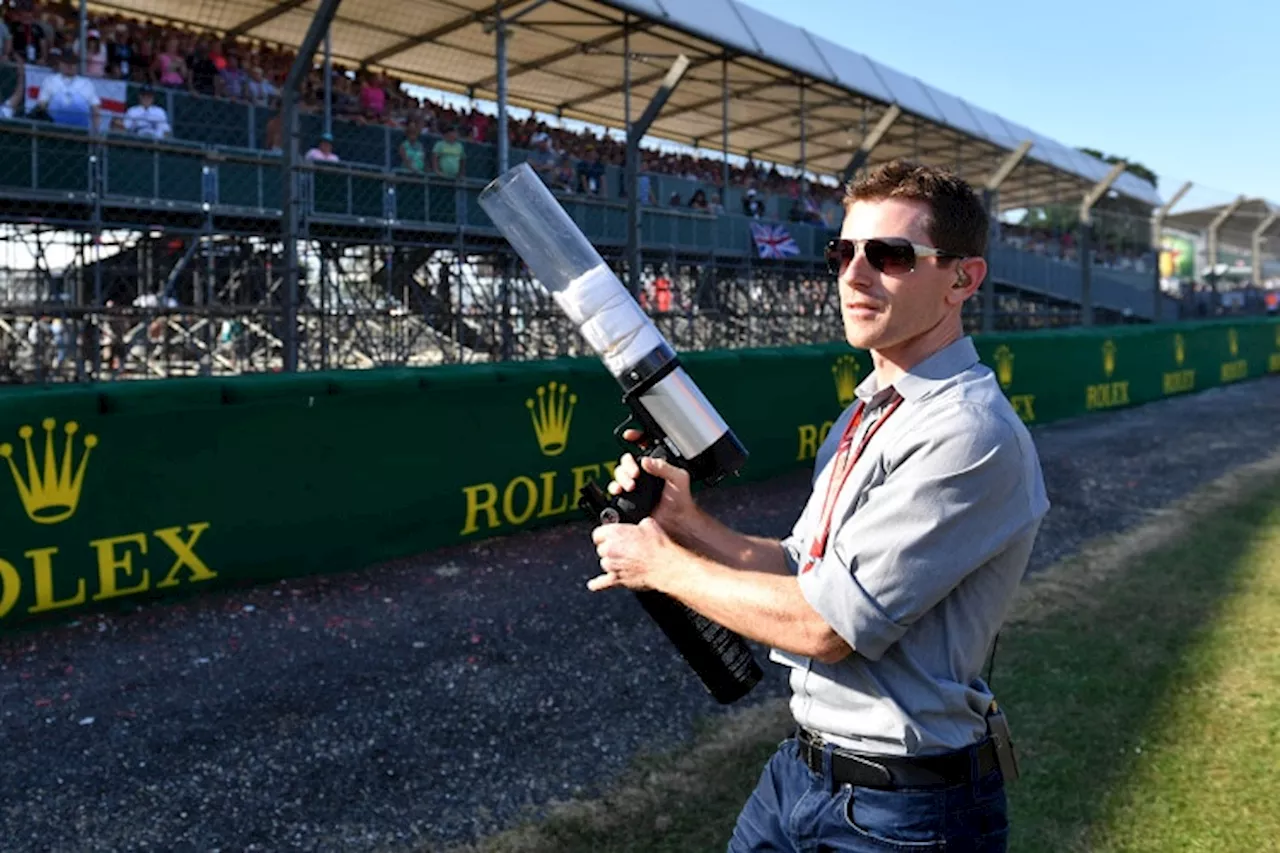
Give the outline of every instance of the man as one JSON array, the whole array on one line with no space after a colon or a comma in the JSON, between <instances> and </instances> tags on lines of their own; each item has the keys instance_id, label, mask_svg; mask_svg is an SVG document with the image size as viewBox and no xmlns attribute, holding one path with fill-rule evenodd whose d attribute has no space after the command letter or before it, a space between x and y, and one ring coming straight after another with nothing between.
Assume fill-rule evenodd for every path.
<instances>
[{"instance_id":1,"label":"man","mask_svg":"<svg viewBox=\"0 0 1280 853\"><path fill-rule=\"evenodd\" d=\"M599 155L594 145L588 145L584 158L578 162L576 172L578 192L588 195L604 195L604 181L606 173L605 165L599 159Z\"/></svg>"},{"instance_id":2,"label":"man","mask_svg":"<svg viewBox=\"0 0 1280 853\"><path fill-rule=\"evenodd\" d=\"M559 154L552 147L550 136L545 132L539 131L533 135L531 139L532 147L526 159L530 166L548 186L552 186L556 178L556 172L559 161Z\"/></svg>"},{"instance_id":3,"label":"man","mask_svg":"<svg viewBox=\"0 0 1280 853\"><path fill-rule=\"evenodd\" d=\"M54 123L81 127L92 130L99 129L101 101L91 81L77 72L77 59L72 53L54 48L49 53L50 57L56 60L58 73L47 76L41 85L35 107L45 110Z\"/></svg>"},{"instance_id":4,"label":"man","mask_svg":"<svg viewBox=\"0 0 1280 853\"><path fill-rule=\"evenodd\" d=\"M165 109L155 103L153 86L145 84L138 90L138 102L128 108L123 120L124 128L129 132L158 139L166 138L170 134L171 130Z\"/></svg>"},{"instance_id":5,"label":"man","mask_svg":"<svg viewBox=\"0 0 1280 853\"><path fill-rule=\"evenodd\" d=\"M451 124L445 130L444 138L435 142L431 152L433 172L449 180L454 180L465 173L465 149L463 144L459 141L457 127Z\"/></svg>"},{"instance_id":6,"label":"man","mask_svg":"<svg viewBox=\"0 0 1280 853\"><path fill-rule=\"evenodd\" d=\"M744 636L773 647L770 658L791 668L792 709L798 728L769 761L735 828L729 851L933 849L1004 852L1008 833L1003 773L989 735L993 696L979 672L1018 587L1048 503L1034 444L961 326L961 308L985 278L986 212L963 181L938 169L895 161L848 187L841 238L831 244L828 259L837 277L847 342L870 352L874 370L856 389L856 402L839 417L817 454L813 492L789 536L780 541L735 533L695 506L685 472L647 458L643 469L667 481L653 516L638 525L602 525L593 532L603 572L588 588L658 589ZM639 469L628 454L616 469L609 491L632 488Z\"/></svg>"}]
</instances>

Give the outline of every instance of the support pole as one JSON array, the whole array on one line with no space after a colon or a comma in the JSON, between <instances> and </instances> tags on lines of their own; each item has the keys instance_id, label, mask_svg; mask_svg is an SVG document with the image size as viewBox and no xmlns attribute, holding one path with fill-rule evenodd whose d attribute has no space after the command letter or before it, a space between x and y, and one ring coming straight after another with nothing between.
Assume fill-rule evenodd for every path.
<instances>
[{"instance_id":1,"label":"support pole","mask_svg":"<svg viewBox=\"0 0 1280 853\"><path fill-rule=\"evenodd\" d=\"M1026 140L1010 153L986 181L982 192L983 201L988 217L988 273L982 284L981 327L983 333L990 333L994 330L995 308L995 293L994 278L990 270L990 248L998 238L999 192L1002 185L1026 156L1032 146L1032 140Z\"/></svg>"},{"instance_id":2,"label":"support pole","mask_svg":"<svg viewBox=\"0 0 1280 853\"><path fill-rule=\"evenodd\" d=\"M1252 233L1251 240L1253 286L1258 288L1262 286L1263 275L1262 266L1262 244L1267 231L1271 228L1280 216L1280 212L1273 210Z\"/></svg>"},{"instance_id":3,"label":"support pole","mask_svg":"<svg viewBox=\"0 0 1280 853\"><path fill-rule=\"evenodd\" d=\"M84 76L86 71L87 31L87 0L80 0L79 4L79 26L78 39L79 51L78 71L81 76Z\"/></svg>"},{"instance_id":4,"label":"support pole","mask_svg":"<svg viewBox=\"0 0 1280 853\"><path fill-rule=\"evenodd\" d=\"M623 34L623 86L624 108L624 133L629 136L631 125L631 79L630 20L628 12L624 15Z\"/></svg>"},{"instance_id":5,"label":"support pole","mask_svg":"<svg viewBox=\"0 0 1280 853\"><path fill-rule=\"evenodd\" d=\"M327 27L325 31L324 48L324 113L323 132L327 135L332 134L332 48L331 27Z\"/></svg>"},{"instance_id":6,"label":"support pole","mask_svg":"<svg viewBox=\"0 0 1280 853\"><path fill-rule=\"evenodd\" d=\"M891 106L872 129L870 133L865 136L842 174L842 182L846 183L851 180L855 172L865 164L873 150L882 140L902 113L901 108L895 104Z\"/></svg>"},{"instance_id":7,"label":"support pole","mask_svg":"<svg viewBox=\"0 0 1280 853\"><path fill-rule=\"evenodd\" d=\"M1033 145L1032 140L1024 140L1018 147L1008 155L986 181L985 189L993 192L997 192L1019 164L1023 161Z\"/></svg>"},{"instance_id":8,"label":"support pole","mask_svg":"<svg viewBox=\"0 0 1280 853\"><path fill-rule=\"evenodd\" d=\"M497 98L498 120L497 132L498 140L498 173L503 174L509 169L509 148L507 102L508 72L507 43L507 26L502 17L502 5L500 1L495 3L495 25L497 76Z\"/></svg>"},{"instance_id":9,"label":"support pole","mask_svg":"<svg viewBox=\"0 0 1280 853\"><path fill-rule=\"evenodd\" d=\"M722 57L722 151L723 157L721 202L727 211L730 168L728 159L730 140L730 109L729 105L730 97L728 69L729 63L727 51Z\"/></svg>"},{"instance_id":10,"label":"support pole","mask_svg":"<svg viewBox=\"0 0 1280 853\"><path fill-rule=\"evenodd\" d=\"M800 135L800 163L801 177L800 184L802 205L807 194L808 189L807 180L806 131L807 127L806 120L806 105L805 101L806 87L804 79L801 79L799 89L799 113Z\"/></svg>"},{"instance_id":11,"label":"support pole","mask_svg":"<svg viewBox=\"0 0 1280 853\"><path fill-rule=\"evenodd\" d=\"M283 138L282 175L282 204L284 216L284 241L285 266L283 286L283 327L281 336L283 344L283 368L285 372L295 372L298 365L298 343L297 328L298 306L298 274L297 239L300 222L299 200L295 180L295 165L298 158L298 123L297 102L300 83L311 67L316 50L324 33L328 30L341 0L322 0L299 47L283 88L281 109Z\"/></svg>"},{"instance_id":12,"label":"support pole","mask_svg":"<svg viewBox=\"0 0 1280 853\"><path fill-rule=\"evenodd\" d=\"M628 227L627 240L628 286L633 296L638 296L640 288L640 225L638 191L639 140L645 135L667 101L684 76L690 65L690 59L683 53L677 57L645 111L629 130L627 138L626 164Z\"/></svg>"},{"instance_id":13,"label":"support pole","mask_svg":"<svg viewBox=\"0 0 1280 853\"><path fill-rule=\"evenodd\" d=\"M1081 324L1085 326L1093 326L1091 245L1092 241L1092 225L1091 210L1126 169L1128 163L1121 161L1115 164L1107 175L1096 184L1082 199L1079 211L1079 237L1081 272L1081 292L1080 296L1081 316Z\"/></svg>"},{"instance_id":14,"label":"support pole","mask_svg":"<svg viewBox=\"0 0 1280 853\"><path fill-rule=\"evenodd\" d=\"M1208 263L1210 280L1214 292L1217 293L1217 275L1216 270L1219 245L1219 233L1221 228L1235 213L1246 200L1245 195L1240 195L1223 210L1210 224L1207 230L1207 241Z\"/></svg>"},{"instance_id":15,"label":"support pole","mask_svg":"<svg viewBox=\"0 0 1280 853\"><path fill-rule=\"evenodd\" d=\"M1163 296L1161 288L1160 257L1162 246L1161 242L1162 238L1163 222L1174 206L1180 201L1193 185L1189 180L1183 184L1168 201L1157 209L1153 215L1151 225L1151 246L1156 258L1154 274L1153 307L1153 322L1161 322L1163 318Z\"/></svg>"}]
</instances>

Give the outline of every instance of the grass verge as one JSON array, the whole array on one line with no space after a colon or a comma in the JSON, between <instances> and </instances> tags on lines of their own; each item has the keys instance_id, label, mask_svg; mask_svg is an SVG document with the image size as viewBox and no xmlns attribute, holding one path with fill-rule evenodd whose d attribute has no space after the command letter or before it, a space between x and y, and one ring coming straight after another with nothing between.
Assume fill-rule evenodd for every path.
<instances>
[{"instance_id":1,"label":"grass verge","mask_svg":"<svg viewBox=\"0 0 1280 853\"><path fill-rule=\"evenodd\" d=\"M1279 455L1226 476L1125 534L1098 541L1029 583L1000 641L994 680L997 694L1010 713L1025 775L1010 791L1013 851L1249 851L1278 849L1280 814L1270 803L1280 786L1280 459ZM683 754L646 758L608 797L558 806L546 818L463 848L456 853L586 853L641 853L723 851L731 828L763 765L791 724L784 703L770 702L722 720Z\"/></svg>"}]
</instances>

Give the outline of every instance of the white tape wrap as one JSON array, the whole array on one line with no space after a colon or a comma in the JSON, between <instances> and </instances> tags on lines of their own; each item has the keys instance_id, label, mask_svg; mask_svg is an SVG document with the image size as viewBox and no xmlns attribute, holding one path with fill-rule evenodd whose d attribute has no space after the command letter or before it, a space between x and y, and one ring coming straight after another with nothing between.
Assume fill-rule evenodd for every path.
<instances>
[{"instance_id":1,"label":"white tape wrap","mask_svg":"<svg viewBox=\"0 0 1280 853\"><path fill-rule=\"evenodd\" d=\"M607 265L600 265L572 281L562 290L553 293L553 297L569 318L575 323L586 340L602 359L613 376L617 377L648 354L663 345L664 339L647 316Z\"/></svg>"}]
</instances>

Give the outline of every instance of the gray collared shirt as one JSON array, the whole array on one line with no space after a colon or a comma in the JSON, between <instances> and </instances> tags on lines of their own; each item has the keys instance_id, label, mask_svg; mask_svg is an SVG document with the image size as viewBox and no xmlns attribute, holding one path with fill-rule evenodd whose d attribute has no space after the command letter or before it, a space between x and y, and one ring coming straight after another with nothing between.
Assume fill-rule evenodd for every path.
<instances>
[{"instance_id":1,"label":"gray collared shirt","mask_svg":"<svg viewBox=\"0 0 1280 853\"><path fill-rule=\"evenodd\" d=\"M853 443L883 415L895 388L904 400L870 441L837 497L825 555L809 570L801 573L819 522L837 444L854 411L853 405L837 420L816 456L813 493L782 548L807 600L854 652L832 665L774 649L770 659L791 666L792 712L797 722L833 742L865 753L928 754L964 747L983 737L991 692L979 673L1024 575L1037 531L1049 507L1035 445L987 366L980 363L972 340L965 336L917 365L890 388L879 389L874 372L858 386L857 395L868 407Z\"/></svg>"}]
</instances>

